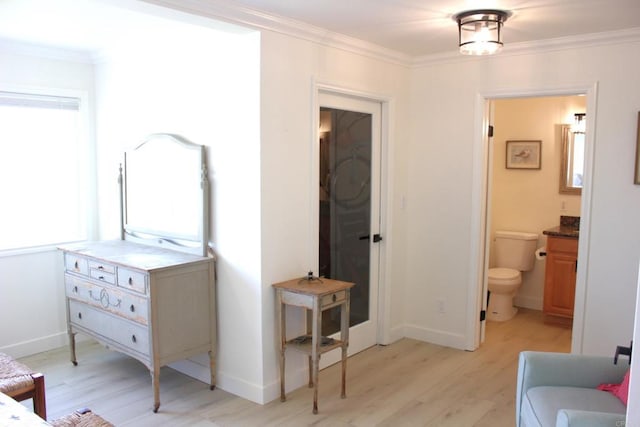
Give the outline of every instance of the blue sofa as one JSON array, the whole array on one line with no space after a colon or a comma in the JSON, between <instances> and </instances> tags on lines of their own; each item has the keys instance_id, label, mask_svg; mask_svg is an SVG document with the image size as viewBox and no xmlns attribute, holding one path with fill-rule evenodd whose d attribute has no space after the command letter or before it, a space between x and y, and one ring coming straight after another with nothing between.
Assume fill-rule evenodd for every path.
<instances>
[{"instance_id":1,"label":"blue sofa","mask_svg":"<svg viewBox=\"0 0 640 427\"><path fill-rule=\"evenodd\" d=\"M615 365L612 357L591 356L557 353L524 351L520 353L518 371L516 397L516 427L559 427L578 426L582 427L623 426L625 422L626 406L612 393L595 389L600 384L615 384L620 383L629 367L627 362L623 361Z\"/></svg>"}]
</instances>

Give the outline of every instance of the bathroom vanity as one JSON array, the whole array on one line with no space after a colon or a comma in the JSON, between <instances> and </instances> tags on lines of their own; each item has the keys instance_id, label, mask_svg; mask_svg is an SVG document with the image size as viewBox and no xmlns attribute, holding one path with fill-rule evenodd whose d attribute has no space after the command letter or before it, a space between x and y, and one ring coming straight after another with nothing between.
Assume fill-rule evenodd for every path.
<instances>
[{"instance_id":1,"label":"bathroom vanity","mask_svg":"<svg viewBox=\"0 0 640 427\"><path fill-rule=\"evenodd\" d=\"M579 229L575 224L561 224L560 226L542 231L547 237L543 311L545 315L545 321L569 326L572 325L574 308L577 265Z\"/></svg>"}]
</instances>

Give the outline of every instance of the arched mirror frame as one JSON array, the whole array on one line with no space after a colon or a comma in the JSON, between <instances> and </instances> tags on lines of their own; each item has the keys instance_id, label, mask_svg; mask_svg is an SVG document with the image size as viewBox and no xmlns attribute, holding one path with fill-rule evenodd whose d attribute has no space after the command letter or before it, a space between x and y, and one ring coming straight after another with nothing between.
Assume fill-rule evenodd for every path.
<instances>
[{"instance_id":1,"label":"arched mirror frame","mask_svg":"<svg viewBox=\"0 0 640 427\"><path fill-rule=\"evenodd\" d=\"M119 178L121 209L121 239L153 246L163 247L207 257L209 238L209 188L205 146L192 143L179 135L159 133L149 135L143 142L125 153L124 162L124 172L121 164ZM160 223L152 221L151 215L165 209L172 209L176 204L180 204L181 211L187 212L188 223L177 224L164 220ZM186 215L179 215L177 219L184 219ZM148 223L154 224L151 228Z\"/></svg>"}]
</instances>

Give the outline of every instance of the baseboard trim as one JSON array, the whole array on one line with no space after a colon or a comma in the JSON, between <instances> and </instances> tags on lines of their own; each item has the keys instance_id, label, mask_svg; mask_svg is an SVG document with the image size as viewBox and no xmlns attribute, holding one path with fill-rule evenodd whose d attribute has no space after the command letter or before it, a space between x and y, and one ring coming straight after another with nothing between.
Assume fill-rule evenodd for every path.
<instances>
[{"instance_id":1,"label":"baseboard trim","mask_svg":"<svg viewBox=\"0 0 640 427\"><path fill-rule=\"evenodd\" d=\"M410 338L434 344L457 349L464 350L466 349L465 342L465 336L461 334L456 334L449 332L427 328L420 327L415 325L406 325L404 328L404 336Z\"/></svg>"},{"instance_id":2,"label":"baseboard trim","mask_svg":"<svg viewBox=\"0 0 640 427\"><path fill-rule=\"evenodd\" d=\"M216 377L216 387L230 393L259 404L265 404L264 389L259 385L253 384L222 372L217 372ZM181 360L168 365L175 370L207 384L210 384L210 376L208 355L204 354L189 359ZM279 383L278 386L277 396L279 396Z\"/></svg>"},{"instance_id":3,"label":"baseboard trim","mask_svg":"<svg viewBox=\"0 0 640 427\"><path fill-rule=\"evenodd\" d=\"M2 347L0 347L0 351L9 355L15 358L20 358L51 350L68 345L69 341L67 331L58 333L30 340L17 343Z\"/></svg>"},{"instance_id":4,"label":"baseboard trim","mask_svg":"<svg viewBox=\"0 0 640 427\"><path fill-rule=\"evenodd\" d=\"M542 298L538 297L522 296L516 296L514 299L514 306L521 307L535 310L542 311L543 307L543 302Z\"/></svg>"}]
</instances>

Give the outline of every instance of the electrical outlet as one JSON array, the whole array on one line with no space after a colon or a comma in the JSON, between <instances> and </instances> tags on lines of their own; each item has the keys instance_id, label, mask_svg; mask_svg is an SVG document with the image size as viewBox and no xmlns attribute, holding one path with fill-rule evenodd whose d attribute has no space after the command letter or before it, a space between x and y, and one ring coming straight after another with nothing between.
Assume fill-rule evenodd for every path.
<instances>
[{"instance_id":1,"label":"electrical outlet","mask_svg":"<svg viewBox=\"0 0 640 427\"><path fill-rule=\"evenodd\" d=\"M446 312L445 301L443 298L437 298L436 301L437 309L438 313L443 314Z\"/></svg>"}]
</instances>

